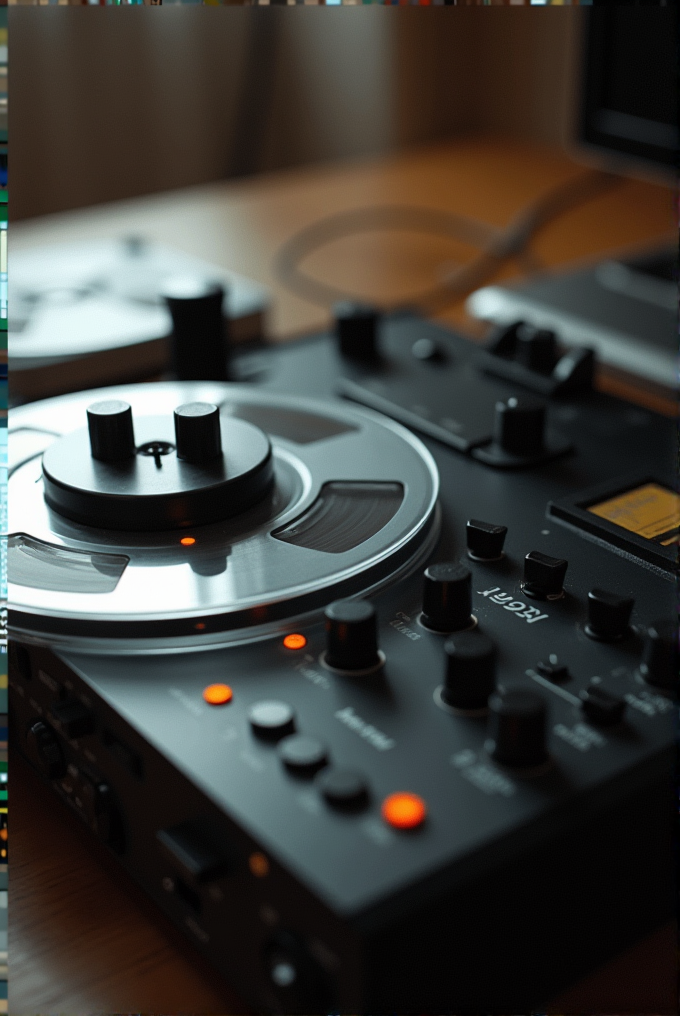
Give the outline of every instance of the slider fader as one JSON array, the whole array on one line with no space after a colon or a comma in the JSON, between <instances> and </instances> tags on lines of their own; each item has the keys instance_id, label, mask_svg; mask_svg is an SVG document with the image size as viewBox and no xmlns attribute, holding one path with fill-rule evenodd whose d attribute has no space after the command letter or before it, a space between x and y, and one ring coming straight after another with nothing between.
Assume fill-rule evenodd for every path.
<instances>
[{"instance_id":1,"label":"slider fader","mask_svg":"<svg viewBox=\"0 0 680 1016\"><path fill-rule=\"evenodd\" d=\"M673 727L677 650L674 583L680 520L674 482L674 422L593 390L588 356L575 352L573 384L522 383L556 371L545 336L526 329L503 352L522 369L489 370L490 354L448 330L408 316L381 319L370 308L342 307L336 333L233 357L228 382L187 381L77 393L22 407L12 412L9 552L12 741L59 796L192 942L257 1010L282 1013L527 1012L653 930L673 914Z\"/></svg>"}]
</instances>

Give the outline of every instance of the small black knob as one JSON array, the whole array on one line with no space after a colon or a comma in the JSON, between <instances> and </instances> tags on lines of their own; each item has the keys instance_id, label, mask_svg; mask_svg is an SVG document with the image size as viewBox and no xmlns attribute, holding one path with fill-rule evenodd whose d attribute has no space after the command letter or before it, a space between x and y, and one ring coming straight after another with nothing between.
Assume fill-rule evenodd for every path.
<instances>
[{"instance_id":1,"label":"small black knob","mask_svg":"<svg viewBox=\"0 0 680 1016\"><path fill-rule=\"evenodd\" d=\"M131 406L127 403L116 399L93 403L87 410L88 430L92 457L102 461L121 461L134 457L136 452Z\"/></svg>"},{"instance_id":2,"label":"small black knob","mask_svg":"<svg viewBox=\"0 0 680 1016\"><path fill-rule=\"evenodd\" d=\"M353 360L371 362L378 359L377 332L379 313L376 308L358 303L348 302L343 302L335 305L334 310L336 333L340 351L343 356Z\"/></svg>"},{"instance_id":3,"label":"small black knob","mask_svg":"<svg viewBox=\"0 0 680 1016\"><path fill-rule=\"evenodd\" d=\"M219 408L211 403L193 402L178 407L174 412L174 418L177 453L177 458L193 463L208 462L222 455L220 419Z\"/></svg>"},{"instance_id":4,"label":"small black knob","mask_svg":"<svg viewBox=\"0 0 680 1016\"><path fill-rule=\"evenodd\" d=\"M466 524L466 533L468 552L469 557L474 560L485 561L497 560L502 556L504 543L508 527L495 525L471 518Z\"/></svg>"},{"instance_id":5,"label":"small black knob","mask_svg":"<svg viewBox=\"0 0 680 1016\"><path fill-rule=\"evenodd\" d=\"M282 762L290 772L302 776L312 776L328 763L328 753L324 744L316 738L299 734L293 734L286 737L279 743L278 750Z\"/></svg>"},{"instance_id":6,"label":"small black knob","mask_svg":"<svg viewBox=\"0 0 680 1016\"><path fill-rule=\"evenodd\" d=\"M494 760L504 765L521 768L538 766L547 760L546 736L547 707L542 697L531 690L516 689L493 694L489 699L489 740L486 746Z\"/></svg>"},{"instance_id":7,"label":"small black knob","mask_svg":"<svg viewBox=\"0 0 680 1016\"><path fill-rule=\"evenodd\" d=\"M323 1011L332 1005L333 998L326 973L312 957L303 941L297 934L281 929L272 938L264 950L264 964L269 988L275 993L277 1003L276 1010L285 1013L314 1013Z\"/></svg>"},{"instance_id":8,"label":"small black knob","mask_svg":"<svg viewBox=\"0 0 680 1016\"><path fill-rule=\"evenodd\" d=\"M543 373L550 373L554 367L557 357L556 335L553 331L537 328L531 325L524 323L517 327L516 334L514 356L515 360L530 369Z\"/></svg>"},{"instance_id":9,"label":"small black knob","mask_svg":"<svg viewBox=\"0 0 680 1016\"><path fill-rule=\"evenodd\" d=\"M344 671L358 671L367 670L378 666L380 662L377 643L377 621L374 607L365 600L340 600L329 605L325 611L326 647L325 662L331 668Z\"/></svg>"},{"instance_id":10,"label":"small black knob","mask_svg":"<svg viewBox=\"0 0 680 1016\"><path fill-rule=\"evenodd\" d=\"M472 598L471 571L463 564L453 562L431 565L424 571L424 583L422 621L427 627L439 632L449 633L469 627L473 621L471 613Z\"/></svg>"},{"instance_id":11,"label":"small black knob","mask_svg":"<svg viewBox=\"0 0 680 1016\"><path fill-rule=\"evenodd\" d=\"M640 668L640 673L646 682L663 689L672 690L677 689L678 675L678 627L676 622L666 619L653 623L646 632Z\"/></svg>"},{"instance_id":12,"label":"small black knob","mask_svg":"<svg viewBox=\"0 0 680 1016\"><path fill-rule=\"evenodd\" d=\"M39 720L29 727L27 739L37 761L49 779L58 779L64 775L66 768L61 747L55 733L47 724Z\"/></svg>"},{"instance_id":13,"label":"small black knob","mask_svg":"<svg viewBox=\"0 0 680 1016\"><path fill-rule=\"evenodd\" d=\"M162 291L172 318L173 326L171 345L173 370L178 380L208 380L223 381L228 379L225 320L222 311L225 293L221 284L194 277L177 277L167 281Z\"/></svg>"},{"instance_id":14,"label":"small black knob","mask_svg":"<svg viewBox=\"0 0 680 1016\"><path fill-rule=\"evenodd\" d=\"M557 599L563 595L563 585L568 565L567 560L554 558L536 551L531 551L525 556L522 589L527 596L539 599Z\"/></svg>"},{"instance_id":15,"label":"small black knob","mask_svg":"<svg viewBox=\"0 0 680 1016\"><path fill-rule=\"evenodd\" d=\"M328 804L337 809L357 810L363 807L368 803L369 795L368 784L362 774L352 770L331 768L322 773L316 780L316 786Z\"/></svg>"},{"instance_id":16,"label":"small black knob","mask_svg":"<svg viewBox=\"0 0 680 1016\"><path fill-rule=\"evenodd\" d=\"M445 684L442 690L442 699L450 706L465 710L473 710L486 708L489 697L495 689L496 646L488 637L478 632L461 632L448 639L445 644L446 662Z\"/></svg>"},{"instance_id":17,"label":"small black knob","mask_svg":"<svg viewBox=\"0 0 680 1016\"><path fill-rule=\"evenodd\" d=\"M287 703L276 700L264 700L254 703L248 713L248 718L254 733L264 739L276 741L293 732L295 728L295 715L293 710Z\"/></svg>"},{"instance_id":18,"label":"small black knob","mask_svg":"<svg viewBox=\"0 0 680 1016\"><path fill-rule=\"evenodd\" d=\"M443 363L446 359L444 351L441 345L428 337L421 337L415 341L411 349L412 355L421 362L438 363Z\"/></svg>"},{"instance_id":19,"label":"small black knob","mask_svg":"<svg viewBox=\"0 0 680 1016\"><path fill-rule=\"evenodd\" d=\"M625 597L600 589L594 589L589 592L587 601L588 621L585 630L586 634L597 640L610 642L618 641L628 633L630 617L634 603L634 599Z\"/></svg>"},{"instance_id":20,"label":"small black knob","mask_svg":"<svg viewBox=\"0 0 680 1016\"><path fill-rule=\"evenodd\" d=\"M517 457L529 457L540 454L544 450L545 406L535 399L510 397L506 402L496 402L493 439L505 452Z\"/></svg>"},{"instance_id":21,"label":"small black knob","mask_svg":"<svg viewBox=\"0 0 680 1016\"><path fill-rule=\"evenodd\" d=\"M602 726L614 725L620 722L623 717L626 704L625 700L615 695L603 688L598 684L591 684L588 688L581 691L579 695L582 705L581 707L585 717L591 723Z\"/></svg>"}]
</instances>

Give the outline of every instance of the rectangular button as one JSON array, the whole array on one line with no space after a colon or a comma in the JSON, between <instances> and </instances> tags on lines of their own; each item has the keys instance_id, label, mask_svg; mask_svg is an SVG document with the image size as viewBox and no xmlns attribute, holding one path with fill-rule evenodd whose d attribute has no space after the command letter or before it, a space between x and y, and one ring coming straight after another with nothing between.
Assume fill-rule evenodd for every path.
<instances>
[{"instance_id":1,"label":"rectangular button","mask_svg":"<svg viewBox=\"0 0 680 1016\"><path fill-rule=\"evenodd\" d=\"M198 883L205 883L221 876L229 867L227 858L209 842L205 833L196 822L188 821L167 829L159 830L156 834L156 838L169 856L187 877Z\"/></svg>"}]
</instances>

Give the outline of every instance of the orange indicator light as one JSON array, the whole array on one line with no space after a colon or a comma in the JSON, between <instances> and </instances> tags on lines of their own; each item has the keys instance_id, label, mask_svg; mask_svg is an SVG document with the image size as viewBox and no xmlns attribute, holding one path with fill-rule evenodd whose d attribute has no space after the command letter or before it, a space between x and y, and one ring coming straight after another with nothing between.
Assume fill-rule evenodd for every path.
<instances>
[{"instance_id":1,"label":"orange indicator light","mask_svg":"<svg viewBox=\"0 0 680 1016\"><path fill-rule=\"evenodd\" d=\"M383 801L381 812L385 821L392 826L399 829L411 829L420 825L426 817L427 809L424 800L416 794L407 792L399 792L390 795Z\"/></svg>"},{"instance_id":2,"label":"orange indicator light","mask_svg":"<svg viewBox=\"0 0 680 1016\"><path fill-rule=\"evenodd\" d=\"M180 543L184 546L193 546L196 542L195 538L191 537L184 537L180 539Z\"/></svg>"},{"instance_id":3,"label":"orange indicator light","mask_svg":"<svg viewBox=\"0 0 680 1016\"><path fill-rule=\"evenodd\" d=\"M194 629L199 630L204 630L206 627L205 623L201 622L199 622L194 625Z\"/></svg>"},{"instance_id":4,"label":"orange indicator light","mask_svg":"<svg viewBox=\"0 0 680 1016\"><path fill-rule=\"evenodd\" d=\"M269 864L268 860L264 854L259 852L255 852L249 856L248 862L251 873L257 877L265 877L269 871Z\"/></svg>"},{"instance_id":5,"label":"orange indicator light","mask_svg":"<svg viewBox=\"0 0 680 1016\"><path fill-rule=\"evenodd\" d=\"M206 687L203 691L203 697L206 702L212 705L223 705L229 703L233 697L233 691L227 684L216 683Z\"/></svg>"},{"instance_id":6,"label":"orange indicator light","mask_svg":"<svg viewBox=\"0 0 680 1016\"><path fill-rule=\"evenodd\" d=\"M307 640L305 636L299 633L291 633L284 637L283 644L287 649L296 650L304 648L307 644Z\"/></svg>"}]
</instances>

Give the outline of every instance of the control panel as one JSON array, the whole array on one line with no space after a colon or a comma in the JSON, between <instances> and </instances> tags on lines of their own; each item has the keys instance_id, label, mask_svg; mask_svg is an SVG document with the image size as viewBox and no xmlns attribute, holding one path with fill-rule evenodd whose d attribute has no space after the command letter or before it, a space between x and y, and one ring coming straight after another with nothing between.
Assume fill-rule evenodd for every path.
<instances>
[{"instance_id":1,"label":"control panel","mask_svg":"<svg viewBox=\"0 0 680 1016\"><path fill-rule=\"evenodd\" d=\"M169 393L167 414L144 417L133 386L112 390L106 402L83 396L72 412L75 430L18 465L12 478L21 492L41 478L54 525L49 537L41 503L24 516L34 526L12 545L21 585L15 602L11 684L15 743L58 794L254 1007L275 1012L528 1011L651 930L673 912L671 795L677 651L674 572L680 521L673 482L673 421L593 391L590 358L568 369L551 339L520 328L493 353L418 318L379 319L369 307L340 309L335 333L243 356L242 370L260 379L250 395L237 383ZM140 478L166 468L191 520L175 529L88 528L81 512L85 453L91 479L114 447ZM79 616L71 590L48 610L59 580L45 562L49 546L126 557L117 589L141 590L136 620L107 586ZM217 523L194 496L209 487L228 503L230 478L202 467L236 445L251 455L249 499ZM45 428L58 400L17 411L15 426ZM130 439L131 404L136 435L172 446L138 465L140 438ZM553 376L561 370L571 385L522 385L522 371ZM153 597L181 604L175 629L156 609ZM98 479L91 510L102 512L116 492ZM489 356L520 367L490 371ZM154 511L175 511L165 493ZM63 490L79 489L63 508Z\"/></svg>"}]
</instances>

